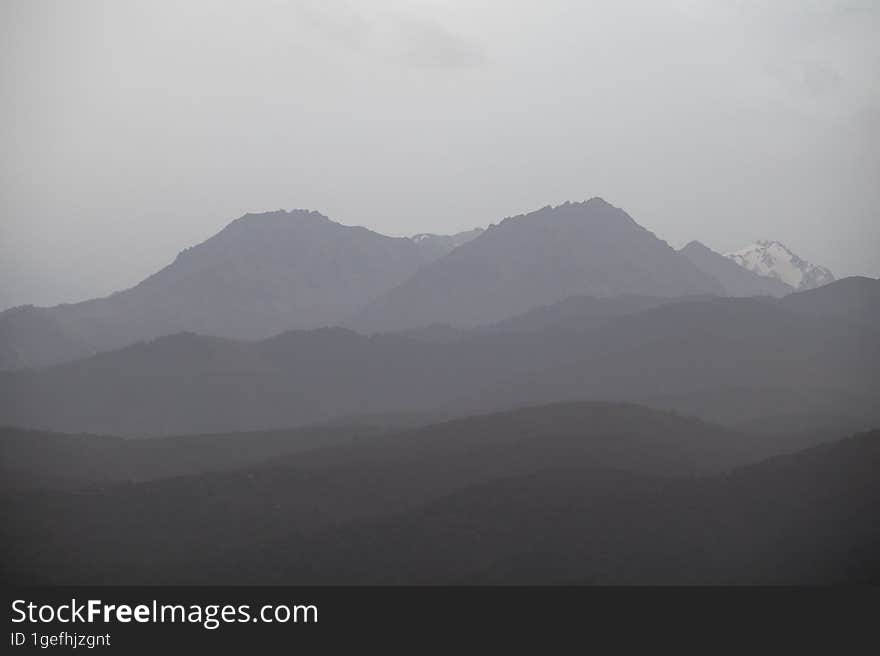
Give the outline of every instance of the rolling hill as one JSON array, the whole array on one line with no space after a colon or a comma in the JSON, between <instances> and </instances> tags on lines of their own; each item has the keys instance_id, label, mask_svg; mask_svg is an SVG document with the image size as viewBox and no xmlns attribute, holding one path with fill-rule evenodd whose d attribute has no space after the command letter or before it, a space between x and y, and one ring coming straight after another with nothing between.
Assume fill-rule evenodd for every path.
<instances>
[{"instance_id":1,"label":"rolling hill","mask_svg":"<svg viewBox=\"0 0 880 656\"><path fill-rule=\"evenodd\" d=\"M339 328L290 332L254 343L186 334L173 335L39 371L0 372L0 424L66 432L84 432L130 436L272 430L373 413L440 412L459 415L564 400L632 401L735 424L770 415L823 411L873 421L876 416L877 370L880 359L880 337L876 323L857 319L874 315L875 296L870 293L851 294L851 282L843 280L818 290L794 294L779 300L767 298L672 299L655 306L657 301L576 300L573 314L568 302L490 329L456 333L436 340L406 333L365 336ZM864 279L855 286L875 288L880 282ZM847 319L840 319L840 304L848 308Z\"/></svg>"},{"instance_id":2,"label":"rolling hill","mask_svg":"<svg viewBox=\"0 0 880 656\"><path fill-rule=\"evenodd\" d=\"M872 581L878 576L876 504L880 498L877 476L880 436L877 432L731 470L736 465L766 456L762 444L744 435L696 420L625 404L580 403L545 406L459 420L293 454L233 471L206 473L75 491L6 491L2 524L4 576L10 581L32 583L207 583L330 584L350 583L711 583Z\"/></svg>"}]
</instances>

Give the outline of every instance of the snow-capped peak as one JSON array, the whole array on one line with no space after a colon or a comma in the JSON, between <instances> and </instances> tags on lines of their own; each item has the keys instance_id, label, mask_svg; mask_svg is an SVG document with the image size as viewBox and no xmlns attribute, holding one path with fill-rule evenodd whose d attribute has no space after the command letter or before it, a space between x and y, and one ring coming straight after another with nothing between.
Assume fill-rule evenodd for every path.
<instances>
[{"instance_id":1,"label":"snow-capped peak","mask_svg":"<svg viewBox=\"0 0 880 656\"><path fill-rule=\"evenodd\" d=\"M797 290L812 289L832 282L835 278L829 269L811 263L799 257L779 241L760 240L739 250L726 254L726 256L744 268L761 275L778 279Z\"/></svg>"}]
</instances>

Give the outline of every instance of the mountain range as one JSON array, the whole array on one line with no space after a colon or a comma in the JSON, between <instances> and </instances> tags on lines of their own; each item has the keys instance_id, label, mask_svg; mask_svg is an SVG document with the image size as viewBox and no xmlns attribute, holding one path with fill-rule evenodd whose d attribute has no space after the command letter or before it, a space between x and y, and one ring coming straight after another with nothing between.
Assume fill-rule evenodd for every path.
<instances>
[{"instance_id":1,"label":"mountain range","mask_svg":"<svg viewBox=\"0 0 880 656\"><path fill-rule=\"evenodd\" d=\"M848 278L817 289L780 298L630 297L567 300L491 326L462 331L411 331L367 336L342 328L287 332L262 341L245 341L180 333L40 370L0 372L0 424L51 430L139 436L284 428L362 414L398 412L440 412L466 414L538 402L585 399L631 401L680 411L725 423L753 420L773 414L839 413L858 423L876 419L877 369L880 362L877 279Z\"/></svg>"},{"instance_id":2,"label":"mountain range","mask_svg":"<svg viewBox=\"0 0 880 656\"><path fill-rule=\"evenodd\" d=\"M413 239L387 237L360 227L343 226L314 211L282 211L244 215L206 241L180 253L173 263L132 288L98 299L48 308L16 307L0 314L0 369L46 366L181 331L244 339L264 338L291 329L306 329L339 324L375 297L409 277L422 266L476 235L475 231L451 236L423 235Z\"/></svg>"},{"instance_id":3,"label":"mountain range","mask_svg":"<svg viewBox=\"0 0 880 656\"><path fill-rule=\"evenodd\" d=\"M483 234L422 269L404 282L372 302L348 324L359 330L371 332L414 327L440 322L466 327L492 323L526 311L538 305L557 302L575 294L604 297L631 294L672 297L694 294L725 294L722 286L636 222L623 211L596 197L582 203L569 203L510 218L488 228Z\"/></svg>"},{"instance_id":4,"label":"mountain range","mask_svg":"<svg viewBox=\"0 0 880 656\"><path fill-rule=\"evenodd\" d=\"M246 215L131 289L100 299L49 308L15 307L0 315L0 578L17 584L623 584L878 583L880 476L880 280L856 276L838 280L774 242L761 242L729 258L696 241L676 251L619 209L596 197L505 219L485 230L391 238L302 210Z\"/></svg>"},{"instance_id":5,"label":"mountain range","mask_svg":"<svg viewBox=\"0 0 880 656\"><path fill-rule=\"evenodd\" d=\"M0 370L45 367L179 332L237 339L262 339L287 331L343 326L367 333L420 329L438 322L459 329L491 324L572 296L612 297L626 295L670 298L693 295L781 296L792 288L773 277L771 269L746 270L747 259L730 260L694 242L678 252L640 226L622 210L596 197L581 203L569 203L506 219L486 230L476 229L452 235L419 234L409 238L391 238L360 227L343 226L314 211L296 210L244 215L204 242L181 252L171 264L133 287L104 298L46 308L23 306L0 313ZM799 287L818 285L817 273L805 273Z\"/></svg>"}]
</instances>

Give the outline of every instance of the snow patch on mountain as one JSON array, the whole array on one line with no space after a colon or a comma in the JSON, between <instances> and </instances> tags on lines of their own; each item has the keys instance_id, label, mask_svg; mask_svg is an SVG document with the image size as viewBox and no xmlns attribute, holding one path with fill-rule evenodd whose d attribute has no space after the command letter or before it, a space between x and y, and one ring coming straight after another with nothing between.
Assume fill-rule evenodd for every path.
<instances>
[{"instance_id":1,"label":"snow patch on mountain","mask_svg":"<svg viewBox=\"0 0 880 656\"><path fill-rule=\"evenodd\" d=\"M429 263L444 256L458 247L479 236L484 231L480 227L470 230L451 235L440 235L429 233L422 233L414 235L409 238L418 248L422 256L424 263Z\"/></svg>"},{"instance_id":2,"label":"snow patch on mountain","mask_svg":"<svg viewBox=\"0 0 880 656\"><path fill-rule=\"evenodd\" d=\"M777 279L800 291L819 287L834 281L834 276L829 269L811 263L801 258L780 242L767 240L760 240L739 250L725 255L742 267L760 275Z\"/></svg>"}]
</instances>

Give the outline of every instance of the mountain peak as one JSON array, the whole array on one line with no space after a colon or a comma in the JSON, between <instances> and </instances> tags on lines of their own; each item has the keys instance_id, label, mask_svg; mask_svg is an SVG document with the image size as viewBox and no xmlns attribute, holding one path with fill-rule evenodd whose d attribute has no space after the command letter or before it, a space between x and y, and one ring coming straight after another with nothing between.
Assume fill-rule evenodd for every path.
<instances>
[{"instance_id":1,"label":"mountain peak","mask_svg":"<svg viewBox=\"0 0 880 656\"><path fill-rule=\"evenodd\" d=\"M550 209L556 209L568 207L573 208L579 208L593 210L609 210L626 214L623 210L615 206L598 196L595 196L582 201L567 201L555 206L546 206Z\"/></svg>"},{"instance_id":2,"label":"mountain peak","mask_svg":"<svg viewBox=\"0 0 880 656\"><path fill-rule=\"evenodd\" d=\"M336 223L318 211L306 209L295 208L289 210L281 209L262 212L249 212L232 221L227 227L238 225L252 225L272 223L279 224L295 225L298 222L326 223L331 224Z\"/></svg>"},{"instance_id":3,"label":"mountain peak","mask_svg":"<svg viewBox=\"0 0 880 656\"><path fill-rule=\"evenodd\" d=\"M540 305L557 302L568 296L583 295L601 297L629 294L670 297L695 294L723 294L724 290L718 281L704 273L620 209L599 198L592 198L586 201L545 207L529 213L506 218L480 236L421 270L404 283L379 297L353 319L352 326L365 331L409 329L443 321L460 328L497 322Z\"/></svg>"},{"instance_id":4,"label":"mountain peak","mask_svg":"<svg viewBox=\"0 0 880 656\"><path fill-rule=\"evenodd\" d=\"M622 209L612 205L600 197L593 197L584 201L566 201L557 205L547 205L531 212L505 218L496 226L491 224L490 228L499 227L519 229L528 229L528 226L541 226L541 229L549 225L567 225L573 227L604 225L612 227L625 226L629 228L635 227L644 230L634 219Z\"/></svg>"},{"instance_id":5,"label":"mountain peak","mask_svg":"<svg viewBox=\"0 0 880 656\"><path fill-rule=\"evenodd\" d=\"M692 240L680 250L684 252L695 251L711 251L711 249L701 242L697 240Z\"/></svg>"},{"instance_id":6,"label":"mountain peak","mask_svg":"<svg viewBox=\"0 0 880 656\"><path fill-rule=\"evenodd\" d=\"M762 239L738 250L725 255L742 267L760 275L777 279L800 291L819 287L835 280L834 276L829 269L809 262L800 257L779 241Z\"/></svg>"},{"instance_id":7,"label":"mountain peak","mask_svg":"<svg viewBox=\"0 0 880 656\"><path fill-rule=\"evenodd\" d=\"M781 280L765 276L752 271L739 265L731 259L716 252L701 242L694 240L687 244L680 252L696 266L705 273L712 276L721 283L727 295L740 297L757 296L782 296L792 292L793 288Z\"/></svg>"},{"instance_id":8,"label":"mountain peak","mask_svg":"<svg viewBox=\"0 0 880 656\"><path fill-rule=\"evenodd\" d=\"M105 298L28 313L27 323L7 314L0 315L0 338L15 346L0 345L0 368L52 364L182 331L242 339L262 339L289 329L311 329L340 323L380 295L412 276L426 259L409 239L384 236L364 228L338 224L315 210L295 209L244 214L204 241L181 251L171 263L134 286Z\"/></svg>"}]
</instances>

